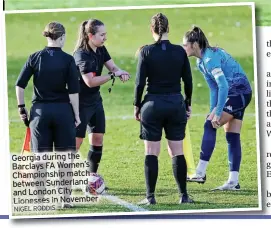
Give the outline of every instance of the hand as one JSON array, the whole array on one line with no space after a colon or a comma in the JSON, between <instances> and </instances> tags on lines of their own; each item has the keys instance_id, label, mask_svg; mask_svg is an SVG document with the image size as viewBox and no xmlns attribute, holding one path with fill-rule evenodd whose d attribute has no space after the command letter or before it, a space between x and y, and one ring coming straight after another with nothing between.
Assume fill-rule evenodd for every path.
<instances>
[{"instance_id":1,"label":"hand","mask_svg":"<svg viewBox=\"0 0 271 228\"><path fill-rule=\"evenodd\" d=\"M79 116L77 117L75 117L75 125L76 127L80 125L81 121Z\"/></svg>"},{"instance_id":2,"label":"hand","mask_svg":"<svg viewBox=\"0 0 271 228\"><path fill-rule=\"evenodd\" d=\"M140 121L140 111L139 107L135 106L134 107L134 116L137 121Z\"/></svg>"},{"instance_id":3,"label":"hand","mask_svg":"<svg viewBox=\"0 0 271 228\"><path fill-rule=\"evenodd\" d=\"M186 111L187 119L189 120L191 117L192 111L192 107L190 106L188 106L188 110Z\"/></svg>"},{"instance_id":4,"label":"hand","mask_svg":"<svg viewBox=\"0 0 271 228\"><path fill-rule=\"evenodd\" d=\"M129 80L130 79L130 75L128 74L122 74L120 77L120 79L123 83Z\"/></svg>"},{"instance_id":5,"label":"hand","mask_svg":"<svg viewBox=\"0 0 271 228\"><path fill-rule=\"evenodd\" d=\"M28 112L26 108L24 107L20 107L22 108L18 108L19 115L22 121L23 120L24 121L28 119Z\"/></svg>"},{"instance_id":6,"label":"hand","mask_svg":"<svg viewBox=\"0 0 271 228\"><path fill-rule=\"evenodd\" d=\"M211 122L214 129L215 128L216 129L220 127L221 125L220 126L220 121L221 117L220 117L216 115L215 115Z\"/></svg>"},{"instance_id":7,"label":"hand","mask_svg":"<svg viewBox=\"0 0 271 228\"><path fill-rule=\"evenodd\" d=\"M119 70L115 72L114 73L116 77L120 77L120 80L124 82L129 80L130 78L130 74L128 72L121 70Z\"/></svg>"},{"instance_id":8,"label":"hand","mask_svg":"<svg viewBox=\"0 0 271 228\"><path fill-rule=\"evenodd\" d=\"M120 77L123 73L124 75L124 71L120 70L114 72L115 76L116 77Z\"/></svg>"}]
</instances>

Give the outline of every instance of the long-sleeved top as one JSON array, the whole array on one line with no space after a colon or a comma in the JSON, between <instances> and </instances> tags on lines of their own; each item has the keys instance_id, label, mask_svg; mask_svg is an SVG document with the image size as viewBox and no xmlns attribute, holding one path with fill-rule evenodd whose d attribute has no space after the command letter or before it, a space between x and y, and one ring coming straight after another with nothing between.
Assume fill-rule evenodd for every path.
<instances>
[{"instance_id":1,"label":"long-sleeved top","mask_svg":"<svg viewBox=\"0 0 271 228\"><path fill-rule=\"evenodd\" d=\"M184 84L185 99L186 105L191 105L191 100L193 87L191 71L190 64L187 55L185 51L180 45L176 45L172 44L167 40L163 40L157 44L147 45L142 48L139 54L138 59L138 63L137 67L135 88L134 95L134 106L140 107L143 91L144 93L144 88L147 82L147 93L152 94L174 94L181 93L181 80Z\"/></svg>"},{"instance_id":2,"label":"long-sleeved top","mask_svg":"<svg viewBox=\"0 0 271 228\"><path fill-rule=\"evenodd\" d=\"M202 58L197 58L197 66L199 70L203 75L210 89L210 113L216 106L216 110L215 114L220 117L227 99L228 95L248 94L252 92L251 86L245 73L240 64L229 54L224 50L220 48L206 48L202 53Z\"/></svg>"}]
</instances>

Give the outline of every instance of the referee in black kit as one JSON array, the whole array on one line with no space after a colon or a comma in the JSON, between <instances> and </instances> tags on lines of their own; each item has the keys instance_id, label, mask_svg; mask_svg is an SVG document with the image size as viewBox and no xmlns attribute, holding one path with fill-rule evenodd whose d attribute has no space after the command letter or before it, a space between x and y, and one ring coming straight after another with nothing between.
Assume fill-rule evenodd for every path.
<instances>
[{"instance_id":1,"label":"referee in black kit","mask_svg":"<svg viewBox=\"0 0 271 228\"><path fill-rule=\"evenodd\" d=\"M65 29L63 25L57 22L50 22L45 28L43 32L43 36L47 37L48 44L44 49L31 54L21 71L16 83L16 93L19 111L22 120L28 120L28 116L24 100L24 90L33 74L33 78L34 92L32 101L33 105L30 112L31 148L31 152L52 152L53 150L61 152L67 151L74 152L76 148L76 126L80 124L79 111L79 100L78 96L79 90L79 80L80 74L76 67L75 62L72 56L62 51L65 41Z\"/></svg>"},{"instance_id":2,"label":"referee in black kit","mask_svg":"<svg viewBox=\"0 0 271 228\"><path fill-rule=\"evenodd\" d=\"M118 68L112 59L104 44L107 39L107 33L106 28L103 22L97 19L90 19L82 22L79 28L79 33L76 48L75 46L74 57L75 61L78 68L81 73L80 80L80 85L79 104L81 124L77 127L76 138L76 148L79 150L87 132L88 134L90 147L88 152L87 159L89 162L89 173L97 173L103 152L103 138L106 128L105 114L102 99L100 92L100 86L108 82L113 83L116 77L119 77L121 81L126 82L130 77L129 73ZM109 71L107 74L102 74L104 65Z\"/></svg>"},{"instance_id":3,"label":"referee in black kit","mask_svg":"<svg viewBox=\"0 0 271 228\"><path fill-rule=\"evenodd\" d=\"M144 46L140 51L138 55L138 61L134 100L134 111L135 119L141 122L141 131L140 138L144 140L145 146L145 175L147 191L146 198L138 203L141 205L147 205L156 204L155 195L155 190L158 174L158 158L160 151L160 143L163 129L165 130L165 134L168 141L168 151L172 159L172 163L173 173L179 189L180 197L179 203L193 203L193 201L188 195L186 187L187 171L187 167L183 151L183 140L185 136L185 130L187 122L187 116L189 117L191 113L192 79L190 65L185 51L181 46L171 44L168 38L168 34L169 30L167 17L159 12L151 18L151 32L156 43ZM147 94L141 104L141 99L147 79L148 83L147 88ZM184 84L185 100L181 94L181 78Z\"/></svg>"}]
</instances>

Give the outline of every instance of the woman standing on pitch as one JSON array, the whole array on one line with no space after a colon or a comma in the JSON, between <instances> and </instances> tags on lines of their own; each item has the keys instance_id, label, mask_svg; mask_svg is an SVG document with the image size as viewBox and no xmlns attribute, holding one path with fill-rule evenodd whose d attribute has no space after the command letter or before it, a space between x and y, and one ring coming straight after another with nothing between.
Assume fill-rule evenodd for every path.
<instances>
[{"instance_id":1,"label":"woman standing on pitch","mask_svg":"<svg viewBox=\"0 0 271 228\"><path fill-rule=\"evenodd\" d=\"M88 154L88 160L90 165L89 170L90 173L96 173L102 156L103 144L103 138L105 131L105 115L102 100L100 93L100 86L105 83L115 79L115 77L120 77L121 81L126 81L131 77L128 73L119 69L111 58L104 44L106 40L106 29L104 23L96 19L90 19L83 22L80 26L77 44L75 48L74 55L75 62L81 73L80 80L80 85L79 104L81 124L77 127L76 140L76 147L78 151L88 130L90 147ZM102 75L103 65L109 70L109 74Z\"/></svg>"},{"instance_id":2,"label":"woman standing on pitch","mask_svg":"<svg viewBox=\"0 0 271 228\"><path fill-rule=\"evenodd\" d=\"M239 171L241 160L241 149L240 134L244 113L251 100L252 94L252 90L245 73L239 63L235 60L224 50L220 48L210 46L208 41L203 32L200 28L194 27L192 30L187 32L184 37L184 44L183 44L188 56L193 56L197 57L197 64L198 68L203 75L210 89L210 112L205 122L201 148L200 159L196 170L196 174L189 180L192 182L204 183L206 180L206 170L213 151L215 147L216 137L216 132L218 128L224 125L224 129L226 134L226 139L228 143L228 151L229 167L230 169L228 181L223 185L215 189L218 190L240 190L239 179Z\"/></svg>"},{"instance_id":3,"label":"woman standing on pitch","mask_svg":"<svg viewBox=\"0 0 271 228\"><path fill-rule=\"evenodd\" d=\"M27 121L28 116L24 100L24 90L33 74L34 93L32 102L33 104L30 114L31 144L31 152L52 152L54 147L55 151L75 151L76 147L75 135L76 131L76 126L80 124L78 95L79 91L79 85L78 78L81 76L76 67L75 62L72 56L62 51L65 41L65 29L63 25L57 22L50 22L45 28L42 35L47 38L48 44L44 49L31 54L21 71L16 83L16 93L19 111L22 120Z\"/></svg>"},{"instance_id":4,"label":"woman standing on pitch","mask_svg":"<svg viewBox=\"0 0 271 228\"><path fill-rule=\"evenodd\" d=\"M151 30L155 43L153 44L144 46L139 52L134 99L134 111L135 119L141 122L141 131L140 138L144 140L145 146L145 175L147 191L145 199L139 203L144 205L156 204L155 195L155 190L158 174L158 158L160 151L160 143L162 135L162 131L164 128L168 144L168 151L172 159L173 174L177 183L180 195L180 203L190 203L194 202L188 196L186 187L187 171L186 161L183 152L183 140L185 136L185 130L187 122L187 115L191 115L192 78L190 66L185 50L181 46L171 44L168 38L168 34L169 30L167 17L159 12L151 18ZM146 79L148 82L147 89L147 93L142 104L141 101L142 96L146 83ZM181 78L184 83L184 87L186 98L184 100L181 94Z\"/></svg>"}]
</instances>

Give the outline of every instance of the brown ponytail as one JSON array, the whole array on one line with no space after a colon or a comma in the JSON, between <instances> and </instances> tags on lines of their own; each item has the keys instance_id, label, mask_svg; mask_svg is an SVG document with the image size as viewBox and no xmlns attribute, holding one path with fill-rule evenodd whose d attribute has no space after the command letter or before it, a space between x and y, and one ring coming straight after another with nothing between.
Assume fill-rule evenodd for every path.
<instances>
[{"instance_id":1,"label":"brown ponytail","mask_svg":"<svg viewBox=\"0 0 271 228\"><path fill-rule=\"evenodd\" d=\"M185 34L185 38L186 38L188 42L195 43L196 41L199 45L200 49L205 49L211 47L209 44L208 40L203 32L199 27L195 26L192 29Z\"/></svg>"}]
</instances>

